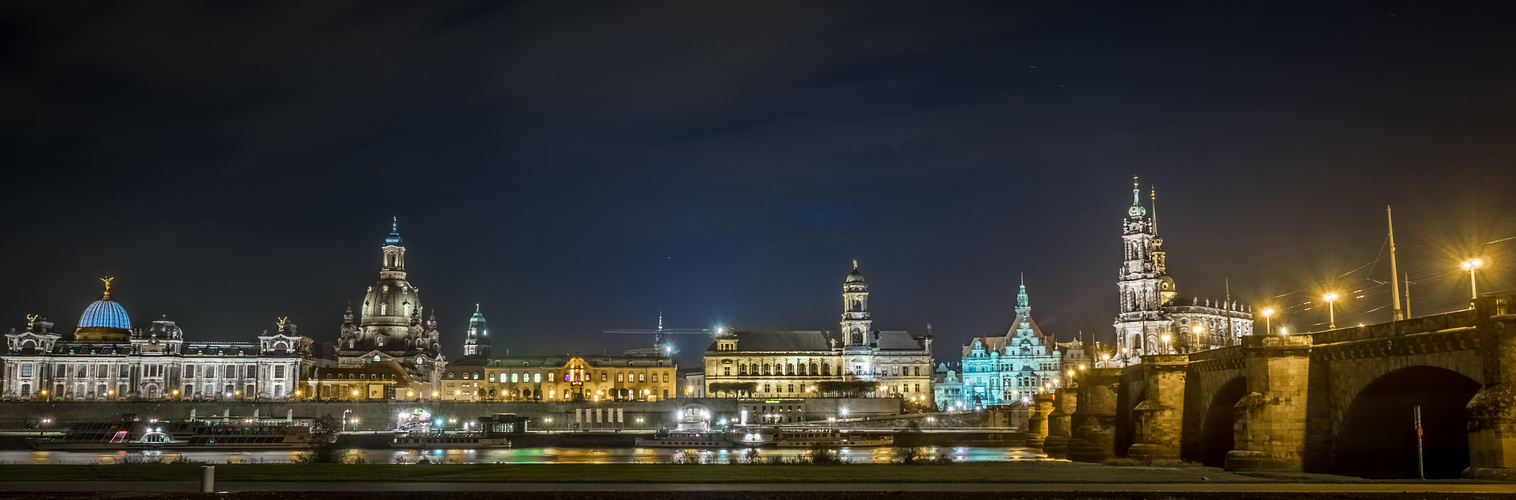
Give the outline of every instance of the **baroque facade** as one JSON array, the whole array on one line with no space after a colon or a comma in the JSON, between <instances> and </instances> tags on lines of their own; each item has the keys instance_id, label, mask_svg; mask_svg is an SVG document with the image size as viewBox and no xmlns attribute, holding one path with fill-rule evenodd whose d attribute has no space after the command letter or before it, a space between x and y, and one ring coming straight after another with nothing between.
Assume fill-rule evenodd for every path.
<instances>
[{"instance_id":1,"label":"baroque facade","mask_svg":"<svg viewBox=\"0 0 1516 500\"><path fill-rule=\"evenodd\" d=\"M961 377L962 389L959 401L950 402L942 408L977 408L987 405L1008 404L1037 393L1048 391L1062 382L1060 345L1044 334L1030 315L1029 297L1023 280L1017 296L1014 323L1003 337L981 337L962 347Z\"/></svg>"},{"instance_id":2,"label":"baroque facade","mask_svg":"<svg viewBox=\"0 0 1516 500\"><path fill-rule=\"evenodd\" d=\"M419 289L407 280L405 246L398 232L398 223L392 223L392 229L381 247L382 260L378 280L368 287L356 323L350 306L345 313L336 348L337 367L317 369L313 383L318 386L318 397L340 399L413 399L436 395L439 391L438 381L446 362L441 350L435 313L427 315L420 300Z\"/></svg>"},{"instance_id":3,"label":"baroque facade","mask_svg":"<svg viewBox=\"0 0 1516 500\"><path fill-rule=\"evenodd\" d=\"M459 401L538 401L542 402L659 401L679 396L676 363L671 356L588 356L558 355L535 357L505 357L450 364L444 374L441 399Z\"/></svg>"},{"instance_id":4,"label":"baroque facade","mask_svg":"<svg viewBox=\"0 0 1516 500\"><path fill-rule=\"evenodd\" d=\"M1139 363L1141 355L1178 352L1191 352L1240 344L1240 337L1252 335L1253 319L1251 308L1228 299L1217 301L1178 297L1174 281L1166 272L1166 254L1162 247L1164 241L1157 236L1156 213L1151 214L1142 203L1138 186L1134 178L1132 204L1123 223L1124 261L1118 273L1119 312L1114 322L1117 344L1110 363L1122 365Z\"/></svg>"},{"instance_id":5,"label":"baroque facade","mask_svg":"<svg viewBox=\"0 0 1516 500\"><path fill-rule=\"evenodd\" d=\"M11 329L0 352L5 367L3 397L12 400L82 400L86 401L183 399L190 400L281 400L301 397L301 377L310 364L311 340L298 335L293 324L281 319L275 334L263 333L256 342L186 342L182 328L167 319L153 320L147 328L134 329L126 310L111 297L111 278L106 278L104 296L87 307L71 336L53 331L54 323L32 314L24 330Z\"/></svg>"},{"instance_id":6,"label":"baroque facade","mask_svg":"<svg viewBox=\"0 0 1516 500\"><path fill-rule=\"evenodd\" d=\"M842 286L844 307L838 333L815 331L744 331L729 329L718 334L705 353L705 394L714 397L814 397L823 395L830 382L867 382L868 391L878 395L898 396L924 404L930 404L932 376L931 333L917 338L904 331L880 331L872 328L867 282L856 263Z\"/></svg>"}]
</instances>

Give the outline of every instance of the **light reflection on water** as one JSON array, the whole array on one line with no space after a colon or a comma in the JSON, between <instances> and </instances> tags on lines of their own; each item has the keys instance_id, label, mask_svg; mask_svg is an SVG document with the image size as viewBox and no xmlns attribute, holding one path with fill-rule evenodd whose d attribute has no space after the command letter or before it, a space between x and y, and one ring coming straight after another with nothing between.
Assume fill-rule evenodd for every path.
<instances>
[{"instance_id":1,"label":"light reflection on water","mask_svg":"<svg viewBox=\"0 0 1516 500\"><path fill-rule=\"evenodd\" d=\"M598 449L549 447L520 449L436 450L359 449L349 451L349 456L372 464L415 463L424 458L431 463L477 463L546 464L604 463L619 464L644 463L671 463L677 459L691 463L736 463L746 459L746 449L710 450L684 450L660 448L610 448ZM237 451L213 450L178 450L115 452L2 450L0 454L0 464L99 464L176 461L185 460L214 464L235 463L288 463L301 452L278 450ZM927 446L920 448L924 457L947 455L960 462L1047 460L1046 456L1031 448L993 447L949 447ZM840 448L838 457L850 463L889 463L894 448L889 447ZM757 458L764 461L776 456L784 460L801 460L809 451L802 449L758 449Z\"/></svg>"}]
</instances>

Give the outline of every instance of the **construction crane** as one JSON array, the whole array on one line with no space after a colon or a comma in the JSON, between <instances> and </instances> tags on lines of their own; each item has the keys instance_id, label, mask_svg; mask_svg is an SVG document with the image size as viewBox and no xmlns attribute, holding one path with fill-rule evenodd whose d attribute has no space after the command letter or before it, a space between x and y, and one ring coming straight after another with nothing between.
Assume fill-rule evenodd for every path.
<instances>
[{"instance_id":1,"label":"construction crane","mask_svg":"<svg viewBox=\"0 0 1516 500\"><path fill-rule=\"evenodd\" d=\"M708 336L719 335L724 331L724 327L718 327L714 330L706 328L663 328L663 317L660 310L656 329L607 329L602 333L611 334L654 334L654 345L653 350L656 355L671 356L679 352L673 344L672 340L667 336L676 335L704 335Z\"/></svg>"}]
</instances>

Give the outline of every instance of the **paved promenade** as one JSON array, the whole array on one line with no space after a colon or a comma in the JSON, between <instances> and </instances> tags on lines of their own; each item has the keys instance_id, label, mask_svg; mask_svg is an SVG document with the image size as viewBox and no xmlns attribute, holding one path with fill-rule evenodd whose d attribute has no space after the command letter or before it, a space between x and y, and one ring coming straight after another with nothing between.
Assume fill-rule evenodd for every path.
<instances>
[{"instance_id":1,"label":"paved promenade","mask_svg":"<svg viewBox=\"0 0 1516 500\"><path fill-rule=\"evenodd\" d=\"M505 483L459 482L434 483L420 482L226 482L217 484L217 490L231 492L371 491L404 492L727 492L740 491L763 492L1132 492L1359 493L1463 493L1516 495L1516 484L1450 482L1419 483L1143 483L1139 484L1117 483L792 483L788 484L632 483ZM0 483L0 492L195 492L200 488L196 481L90 481L44 482L11 481Z\"/></svg>"}]
</instances>

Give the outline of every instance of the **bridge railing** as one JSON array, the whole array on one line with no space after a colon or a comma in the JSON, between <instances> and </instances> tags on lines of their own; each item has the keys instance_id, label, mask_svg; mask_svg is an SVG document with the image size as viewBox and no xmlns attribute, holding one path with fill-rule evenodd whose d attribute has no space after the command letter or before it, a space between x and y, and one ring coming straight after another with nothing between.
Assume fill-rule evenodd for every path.
<instances>
[{"instance_id":1,"label":"bridge railing","mask_svg":"<svg viewBox=\"0 0 1516 500\"><path fill-rule=\"evenodd\" d=\"M1241 346L1229 346L1219 348L1200 351L1189 354L1189 360L1192 362L1241 356Z\"/></svg>"},{"instance_id":2,"label":"bridge railing","mask_svg":"<svg viewBox=\"0 0 1516 500\"><path fill-rule=\"evenodd\" d=\"M1366 340L1440 331L1461 328L1472 328L1491 317L1508 316L1516 312L1516 296L1508 295L1493 295L1479 298L1475 303L1475 308L1393 322L1361 326L1356 326L1306 334L1313 336L1313 343L1318 345L1325 344Z\"/></svg>"}]
</instances>

